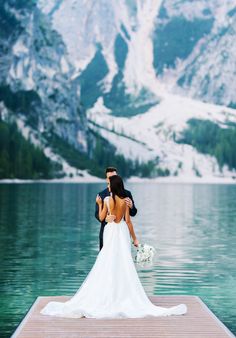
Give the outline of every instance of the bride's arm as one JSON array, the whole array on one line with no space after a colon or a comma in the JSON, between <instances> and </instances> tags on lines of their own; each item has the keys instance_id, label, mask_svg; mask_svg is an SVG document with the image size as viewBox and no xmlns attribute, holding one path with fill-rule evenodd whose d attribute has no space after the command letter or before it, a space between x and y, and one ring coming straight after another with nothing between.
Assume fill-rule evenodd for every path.
<instances>
[{"instance_id":1,"label":"bride's arm","mask_svg":"<svg viewBox=\"0 0 236 338\"><path fill-rule=\"evenodd\" d=\"M101 222L106 218L107 212L108 211L107 206L105 202L104 202L102 207L102 200L100 196L98 194L96 198L96 202L98 205L98 215L99 219Z\"/></svg>"},{"instance_id":2,"label":"bride's arm","mask_svg":"<svg viewBox=\"0 0 236 338\"><path fill-rule=\"evenodd\" d=\"M129 207L130 206L126 205L125 216L125 220L128 226L130 233L130 234L133 239L135 247L136 246L138 245L138 241L136 236L135 233L133 225L130 217Z\"/></svg>"}]
</instances>

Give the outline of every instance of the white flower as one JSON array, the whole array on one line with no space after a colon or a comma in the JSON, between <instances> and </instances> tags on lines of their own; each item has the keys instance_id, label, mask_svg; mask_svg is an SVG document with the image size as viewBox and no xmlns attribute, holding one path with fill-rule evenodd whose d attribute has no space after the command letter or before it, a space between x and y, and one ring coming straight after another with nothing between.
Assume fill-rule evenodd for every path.
<instances>
[{"instance_id":1,"label":"white flower","mask_svg":"<svg viewBox=\"0 0 236 338\"><path fill-rule=\"evenodd\" d=\"M153 257L156 250L155 248L145 243L146 244L139 244L137 250L137 252L135 258L135 262L137 263L148 262L152 262Z\"/></svg>"}]
</instances>

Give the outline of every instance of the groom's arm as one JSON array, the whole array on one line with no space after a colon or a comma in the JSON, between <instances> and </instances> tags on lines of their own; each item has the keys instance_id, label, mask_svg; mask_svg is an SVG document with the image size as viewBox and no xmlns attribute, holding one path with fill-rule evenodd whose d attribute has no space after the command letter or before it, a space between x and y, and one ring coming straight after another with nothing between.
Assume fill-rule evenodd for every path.
<instances>
[{"instance_id":1,"label":"groom's arm","mask_svg":"<svg viewBox=\"0 0 236 338\"><path fill-rule=\"evenodd\" d=\"M95 203L95 217L100 223L99 216L99 207L97 203Z\"/></svg>"},{"instance_id":2,"label":"groom's arm","mask_svg":"<svg viewBox=\"0 0 236 338\"><path fill-rule=\"evenodd\" d=\"M100 222L101 222L99 218L99 207L97 203L95 203L95 218ZM98 195L102 198L102 197L99 193Z\"/></svg>"},{"instance_id":3,"label":"groom's arm","mask_svg":"<svg viewBox=\"0 0 236 338\"><path fill-rule=\"evenodd\" d=\"M130 199L131 199L132 203L132 208L130 208L130 216L132 216L132 217L136 215L137 213L137 208L135 206L134 201L132 195L130 191L127 191L127 194Z\"/></svg>"}]
</instances>

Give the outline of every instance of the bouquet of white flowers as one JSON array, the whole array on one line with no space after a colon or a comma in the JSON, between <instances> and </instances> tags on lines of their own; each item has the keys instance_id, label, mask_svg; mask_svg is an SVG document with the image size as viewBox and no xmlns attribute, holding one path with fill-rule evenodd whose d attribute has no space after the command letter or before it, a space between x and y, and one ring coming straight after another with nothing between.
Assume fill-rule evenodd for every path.
<instances>
[{"instance_id":1,"label":"bouquet of white flowers","mask_svg":"<svg viewBox=\"0 0 236 338\"><path fill-rule=\"evenodd\" d=\"M136 254L134 260L135 263L143 263L145 262L152 263L153 258L156 251L156 250L153 246L146 244L138 244L138 246Z\"/></svg>"}]
</instances>

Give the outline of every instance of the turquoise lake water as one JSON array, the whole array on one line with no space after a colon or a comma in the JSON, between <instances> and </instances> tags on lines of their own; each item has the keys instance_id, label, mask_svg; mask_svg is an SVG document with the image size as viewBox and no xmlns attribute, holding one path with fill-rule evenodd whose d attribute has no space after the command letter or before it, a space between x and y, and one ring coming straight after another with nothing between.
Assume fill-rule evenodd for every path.
<instances>
[{"instance_id":1,"label":"turquoise lake water","mask_svg":"<svg viewBox=\"0 0 236 338\"><path fill-rule=\"evenodd\" d=\"M95 262L99 249L99 233L100 225L94 217L95 199L97 192L104 189L105 184L36 183L32 184L0 184L0 257L1 261L0 286L0 337L9 337L15 329L38 295L73 295L80 286ZM218 317L232 332L236 332L236 185L157 184L142 183L126 185L132 192L138 211L136 217L132 218L138 239L154 246L157 250L153 266L148 268L136 267L142 283L148 295L198 295ZM135 253L134 246L131 253Z\"/></svg>"}]
</instances>

